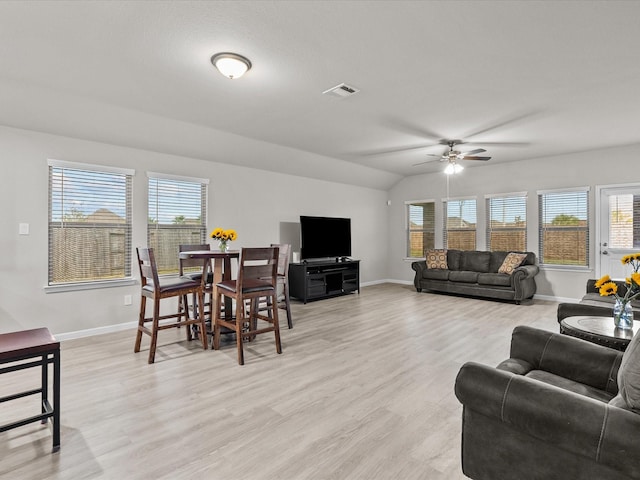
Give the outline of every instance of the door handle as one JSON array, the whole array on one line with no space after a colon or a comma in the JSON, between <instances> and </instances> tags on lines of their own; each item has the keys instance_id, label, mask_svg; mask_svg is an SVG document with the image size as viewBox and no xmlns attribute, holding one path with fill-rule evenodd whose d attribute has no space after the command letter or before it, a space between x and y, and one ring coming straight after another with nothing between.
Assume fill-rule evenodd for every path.
<instances>
[{"instance_id":1,"label":"door handle","mask_svg":"<svg viewBox=\"0 0 640 480\"><path fill-rule=\"evenodd\" d=\"M606 251L602 251L601 254L604 255L608 255L608 251L604 250Z\"/></svg>"}]
</instances>

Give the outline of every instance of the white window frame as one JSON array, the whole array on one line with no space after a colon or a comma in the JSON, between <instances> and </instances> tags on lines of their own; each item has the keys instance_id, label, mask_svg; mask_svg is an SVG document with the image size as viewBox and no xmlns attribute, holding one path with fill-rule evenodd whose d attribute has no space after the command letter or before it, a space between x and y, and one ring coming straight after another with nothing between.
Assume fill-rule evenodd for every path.
<instances>
[{"instance_id":1,"label":"white window frame","mask_svg":"<svg viewBox=\"0 0 640 480\"><path fill-rule=\"evenodd\" d=\"M411 256L411 233L420 232L433 234L434 242L434 247L435 249L436 235L436 213L437 208L435 199L429 199L425 200L405 201L405 214L406 236L406 259L420 259L424 258L424 255L416 256ZM411 229L410 206L415 205L430 204L433 204L433 228ZM424 243L423 245L423 254L424 254Z\"/></svg>"},{"instance_id":2,"label":"white window frame","mask_svg":"<svg viewBox=\"0 0 640 480\"><path fill-rule=\"evenodd\" d=\"M537 191L538 211L538 256L540 268L547 269L586 271L591 270L591 259L590 242L592 225L590 220L591 210L590 186L582 186L580 187L572 187ZM560 194L569 194L575 192L584 192L586 200L586 225L583 227L576 227L576 230L580 230L585 231L586 235L585 240L585 253L586 265L549 263L545 263L544 255L544 232L547 230L544 226L543 196L547 195Z\"/></svg>"},{"instance_id":3,"label":"white window frame","mask_svg":"<svg viewBox=\"0 0 640 480\"><path fill-rule=\"evenodd\" d=\"M132 275L131 254L132 230L132 194L134 170L132 169L52 159L47 160L49 183L48 201L49 203L48 224L49 239L48 246L48 263L49 263L47 284L44 288L45 293L52 293L132 285L135 281ZM125 176L125 182L124 215L125 221L124 225L118 224L118 228L123 228L125 232L123 259L124 276L113 279L100 278L93 280L89 280L62 282L53 282L55 266L53 256L55 245L54 229L64 226L64 220L55 221L53 217L58 214L63 215L62 211L58 212L53 212L54 194L52 183L53 169L58 169L111 174ZM97 224L93 228L110 228L110 227ZM64 184L62 184L62 194L64 194ZM68 200L73 202L72 195ZM65 208L63 204L61 210Z\"/></svg>"},{"instance_id":4,"label":"white window frame","mask_svg":"<svg viewBox=\"0 0 640 480\"><path fill-rule=\"evenodd\" d=\"M449 249L448 242L449 233L448 224L448 202L457 202L469 200L473 200L475 203L475 229L457 229L457 231L473 231L475 234L475 244L472 250L476 250L478 247L478 203L477 196L466 196L462 197L442 198L443 212L443 225L442 229L443 239L443 246L445 249Z\"/></svg>"},{"instance_id":5,"label":"white window frame","mask_svg":"<svg viewBox=\"0 0 640 480\"><path fill-rule=\"evenodd\" d=\"M526 251L528 242L527 235L527 218L528 196L528 192L524 191L525 192L516 192L496 194L489 194L485 195L486 209L486 244L487 250L492 251L491 240L491 235L493 231L524 231L524 247L521 251ZM520 227L502 228L498 228L492 229L492 223L491 212L492 214L491 203L493 199L507 199L509 198L518 198L524 200L524 226ZM508 251L513 251L518 250L509 248Z\"/></svg>"},{"instance_id":6,"label":"white window frame","mask_svg":"<svg viewBox=\"0 0 640 480\"><path fill-rule=\"evenodd\" d=\"M207 237L207 212L209 179L183 176L154 172L147 172L148 203L147 208L147 246L154 248L159 271L163 275L178 275L178 244L205 244ZM191 223L182 226L167 222L160 222L158 216L165 216L171 207L165 201L162 206L163 212L159 212L161 191L155 190L158 195L154 201L151 197L151 185L153 181L162 182L162 188L170 190L172 187L171 183L175 181L175 186L187 186L194 189L199 188L199 206L180 204L183 199L176 195L175 209L187 208L187 210L194 208L198 209L200 214L200 224ZM169 232L174 232L178 238L176 244L163 247L158 243L162 238L162 231L166 235L172 236ZM150 221L155 206L156 223ZM193 238L193 230L198 230L198 238ZM187 212L180 210L181 214Z\"/></svg>"}]
</instances>

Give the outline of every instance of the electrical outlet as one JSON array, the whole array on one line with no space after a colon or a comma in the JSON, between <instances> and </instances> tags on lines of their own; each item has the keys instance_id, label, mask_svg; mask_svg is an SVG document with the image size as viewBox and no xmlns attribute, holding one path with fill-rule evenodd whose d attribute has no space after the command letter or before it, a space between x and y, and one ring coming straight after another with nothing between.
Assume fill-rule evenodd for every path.
<instances>
[{"instance_id":1,"label":"electrical outlet","mask_svg":"<svg viewBox=\"0 0 640 480\"><path fill-rule=\"evenodd\" d=\"M125 295L124 298L124 305L129 306L127 305L132 305L132 296L130 295Z\"/></svg>"}]
</instances>

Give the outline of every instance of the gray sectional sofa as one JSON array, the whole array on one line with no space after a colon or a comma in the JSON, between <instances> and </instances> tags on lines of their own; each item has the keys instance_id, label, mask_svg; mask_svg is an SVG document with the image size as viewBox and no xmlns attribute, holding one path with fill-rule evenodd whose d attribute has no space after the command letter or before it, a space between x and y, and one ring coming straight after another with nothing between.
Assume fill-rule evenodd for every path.
<instances>
[{"instance_id":1,"label":"gray sectional sofa","mask_svg":"<svg viewBox=\"0 0 640 480\"><path fill-rule=\"evenodd\" d=\"M540 271L535 262L535 254L531 252L515 252L527 254L520 267L515 268L512 274L497 273L509 252L446 250L447 268L428 268L425 260L413 262L411 267L415 270L414 285L418 292L426 290L515 301L517 305L523 300L533 297L536 291L535 275Z\"/></svg>"}]
</instances>

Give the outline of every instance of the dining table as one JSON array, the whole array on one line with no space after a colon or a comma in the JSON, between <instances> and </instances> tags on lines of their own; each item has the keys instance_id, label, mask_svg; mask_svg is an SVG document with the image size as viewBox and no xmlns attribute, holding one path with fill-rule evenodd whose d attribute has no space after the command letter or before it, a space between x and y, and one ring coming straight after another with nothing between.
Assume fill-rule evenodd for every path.
<instances>
[{"instance_id":1,"label":"dining table","mask_svg":"<svg viewBox=\"0 0 640 480\"><path fill-rule=\"evenodd\" d=\"M212 317L216 310L215 285L224 280L230 280L232 272L231 259L239 259L240 254L240 250L229 250L225 251L213 250L195 250L179 252L179 259L200 259L203 263L202 287L204 292L205 285L210 271L214 279L212 283L214 291L211 297L211 307ZM226 297L225 301L224 316L229 319L232 315L232 300Z\"/></svg>"}]
</instances>

